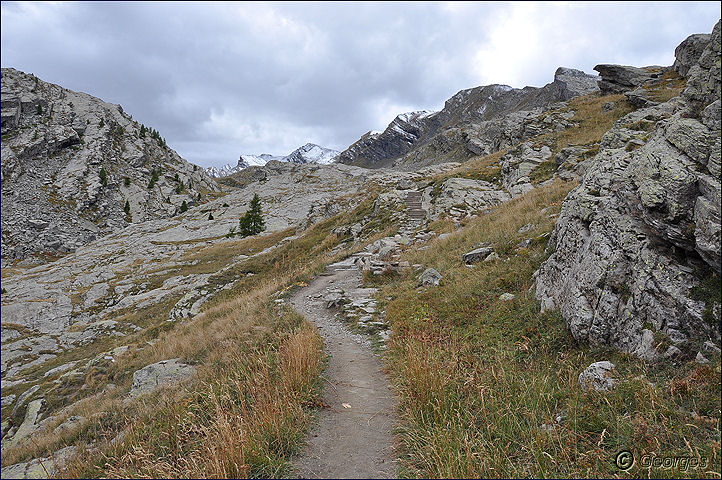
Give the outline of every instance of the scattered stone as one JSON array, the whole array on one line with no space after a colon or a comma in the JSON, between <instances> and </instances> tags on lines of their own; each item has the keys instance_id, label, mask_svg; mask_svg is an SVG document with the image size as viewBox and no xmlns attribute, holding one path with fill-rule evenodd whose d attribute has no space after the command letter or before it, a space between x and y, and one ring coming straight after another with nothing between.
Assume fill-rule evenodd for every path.
<instances>
[{"instance_id":1,"label":"scattered stone","mask_svg":"<svg viewBox=\"0 0 722 480\"><path fill-rule=\"evenodd\" d=\"M518 233L525 233L536 228L536 225L532 223L529 223L519 228Z\"/></svg>"},{"instance_id":2,"label":"scattered stone","mask_svg":"<svg viewBox=\"0 0 722 480\"><path fill-rule=\"evenodd\" d=\"M721 352L720 348L712 342L708 340L709 341L705 341L702 347L702 350L706 352L720 354Z\"/></svg>"},{"instance_id":3,"label":"scattered stone","mask_svg":"<svg viewBox=\"0 0 722 480\"><path fill-rule=\"evenodd\" d=\"M442 276L439 272L432 268L427 268L419 277L419 286L438 286Z\"/></svg>"},{"instance_id":4,"label":"scattered stone","mask_svg":"<svg viewBox=\"0 0 722 480\"><path fill-rule=\"evenodd\" d=\"M602 392L605 392L616 387L618 380L615 376L615 365L608 361L601 361L593 363L580 374L578 380L582 390L587 391L591 389Z\"/></svg>"},{"instance_id":5,"label":"scattered stone","mask_svg":"<svg viewBox=\"0 0 722 480\"><path fill-rule=\"evenodd\" d=\"M7 396L3 396L1 402L1 406L4 407L13 404L16 398L16 394L11 394Z\"/></svg>"},{"instance_id":6,"label":"scattered stone","mask_svg":"<svg viewBox=\"0 0 722 480\"><path fill-rule=\"evenodd\" d=\"M407 190L414 189L416 188L416 184L411 179L407 178L402 178L398 183L396 187L399 190Z\"/></svg>"},{"instance_id":7,"label":"scattered stone","mask_svg":"<svg viewBox=\"0 0 722 480\"><path fill-rule=\"evenodd\" d=\"M653 74L649 69L635 67L609 64L601 64L594 67L594 70L598 71L602 78L599 82L599 87L603 94L614 93L621 93L633 89L647 81L653 78Z\"/></svg>"},{"instance_id":8,"label":"scattered stone","mask_svg":"<svg viewBox=\"0 0 722 480\"><path fill-rule=\"evenodd\" d=\"M704 356L703 356L701 352L698 352L695 358L695 363L700 364L708 364L711 362Z\"/></svg>"},{"instance_id":9,"label":"scattered stone","mask_svg":"<svg viewBox=\"0 0 722 480\"><path fill-rule=\"evenodd\" d=\"M540 430L541 430L548 433L552 432L555 430L556 426L555 424L543 424L540 426Z\"/></svg>"},{"instance_id":10,"label":"scattered stone","mask_svg":"<svg viewBox=\"0 0 722 480\"><path fill-rule=\"evenodd\" d=\"M664 355L665 358L673 358L678 356L682 353L680 349L677 347L673 345L671 345L666 351Z\"/></svg>"},{"instance_id":11,"label":"scattered stone","mask_svg":"<svg viewBox=\"0 0 722 480\"><path fill-rule=\"evenodd\" d=\"M25 402L28 399L40 388L39 384L30 388L20 395L14 408L13 407L12 415L14 416L17 411Z\"/></svg>"},{"instance_id":12,"label":"scattered stone","mask_svg":"<svg viewBox=\"0 0 722 480\"><path fill-rule=\"evenodd\" d=\"M485 246L485 247L478 248L462 255L462 260L467 264L472 264L486 259L494 250L492 247Z\"/></svg>"},{"instance_id":13,"label":"scattered stone","mask_svg":"<svg viewBox=\"0 0 722 480\"><path fill-rule=\"evenodd\" d=\"M510 301L514 299L515 297L515 295L510 293L504 293L498 298L502 301Z\"/></svg>"},{"instance_id":14,"label":"scattered stone","mask_svg":"<svg viewBox=\"0 0 722 480\"><path fill-rule=\"evenodd\" d=\"M45 378L50 377L56 374L64 372L73 368L78 362L79 361L72 361L67 363L51 369L47 371L44 375Z\"/></svg>"},{"instance_id":15,"label":"scattered stone","mask_svg":"<svg viewBox=\"0 0 722 480\"><path fill-rule=\"evenodd\" d=\"M181 362L179 358L161 361L150 365L136 371L133 375L133 383L129 396L134 397L151 392L163 386L172 385L192 377L195 373L195 367Z\"/></svg>"},{"instance_id":16,"label":"scattered stone","mask_svg":"<svg viewBox=\"0 0 722 480\"><path fill-rule=\"evenodd\" d=\"M498 252L491 252L484 260L484 262L489 262L491 261L500 259L500 256L496 253Z\"/></svg>"},{"instance_id":17,"label":"scattered stone","mask_svg":"<svg viewBox=\"0 0 722 480\"><path fill-rule=\"evenodd\" d=\"M53 431L54 434L59 434L67 430L71 430L83 423L84 417L76 415L73 415L56 427Z\"/></svg>"}]
</instances>

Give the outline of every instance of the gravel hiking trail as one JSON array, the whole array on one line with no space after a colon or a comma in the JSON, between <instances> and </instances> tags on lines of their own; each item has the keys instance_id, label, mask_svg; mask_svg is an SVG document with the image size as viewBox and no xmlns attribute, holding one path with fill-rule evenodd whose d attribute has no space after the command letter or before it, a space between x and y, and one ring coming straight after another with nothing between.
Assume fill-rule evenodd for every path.
<instances>
[{"instance_id":1,"label":"gravel hiking trail","mask_svg":"<svg viewBox=\"0 0 722 480\"><path fill-rule=\"evenodd\" d=\"M312 427L307 444L299 456L293 461L297 478L397 478L397 465L393 454L394 442L392 431L396 423L394 394L382 369L382 362L372 351L368 340L363 336L350 332L338 317L335 309L327 309L323 296L329 288L349 289L358 287L362 281L361 274L353 264L354 256L331 265L308 285L293 294L290 301L295 310L317 326L324 341L324 351L328 357L328 365L322 376L324 382L323 395L324 407L319 411L316 424Z\"/></svg>"}]
</instances>

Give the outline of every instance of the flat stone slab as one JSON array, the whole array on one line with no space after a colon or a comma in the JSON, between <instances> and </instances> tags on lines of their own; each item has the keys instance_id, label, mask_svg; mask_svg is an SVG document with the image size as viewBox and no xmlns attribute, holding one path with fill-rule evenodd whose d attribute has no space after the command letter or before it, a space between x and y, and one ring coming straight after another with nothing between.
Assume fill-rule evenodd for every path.
<instances>
[{"instance_id":1,"label":"flat stone slab","mask_svg":"<svg viewBox=\"0 0 722 480\"><path fill-rule=\"evenodd\" d=\"M175 384L192 377L195 373L195 367L181 362L177 358L161 361L144 367L133 374L133 384L129 396L134 397L151 392L161 387Z\"/></svg>"}]
</instances>

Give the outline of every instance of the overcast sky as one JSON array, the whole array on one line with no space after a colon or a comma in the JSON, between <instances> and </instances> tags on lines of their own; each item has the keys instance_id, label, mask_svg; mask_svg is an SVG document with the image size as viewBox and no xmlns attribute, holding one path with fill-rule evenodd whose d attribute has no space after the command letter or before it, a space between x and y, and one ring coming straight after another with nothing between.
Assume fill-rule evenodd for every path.
<instances>
[{"instance_id":1,"label":"overcast sky","mask_svg":"<svg viewBox=\"0 0 722 480\"><path fill-rule=\"evenodd\" d=\"M137 120L158 129L170 145L189 161L205 166L236 163L239 154L286 154L308 141L341 151L368 130L383 130L396 115L405 111L441 109L445 100L461 89L493 83L541 86L553 80L553 73L559 65L590 71L597 63L617 63L640 66L673 64L675 47L691 33L709 33L720 16L720 2L510 3L142 3L138 2L22 3L2 2L1 66L13 67L73 90L87 92L109 102L118 103Z\"/></svg>"}]
</instances>

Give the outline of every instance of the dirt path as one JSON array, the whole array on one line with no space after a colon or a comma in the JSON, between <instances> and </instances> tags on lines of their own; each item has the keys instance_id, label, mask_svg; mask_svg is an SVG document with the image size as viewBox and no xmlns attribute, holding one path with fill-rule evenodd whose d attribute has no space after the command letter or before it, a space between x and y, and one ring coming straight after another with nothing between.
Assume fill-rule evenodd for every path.
<instances>
[{"instance_id":1,"label":"dirt path","mask_svg":"<svg viewBox=\"0 0 722 480\"><path fill-rule=\"evenodd\" d=\"M392 429L396 422L394 397L379 359L372 353L369 343L364 337L350 332L335 315L336 311L326 308L326 301L321 298L329 288L349 289L358 287L361 282L361 274L353 265L352 258L328 267L327 271L291 297L291 303L296 310L318 326L324 341L324 349L329 358L328 366L323 375L325 381L323 401L330 406L319 411L318 424L313 427L306 447L294 464L298 478L396 478L397 466L393 456L393 440Z\"/></svg>"}]
</instances>

